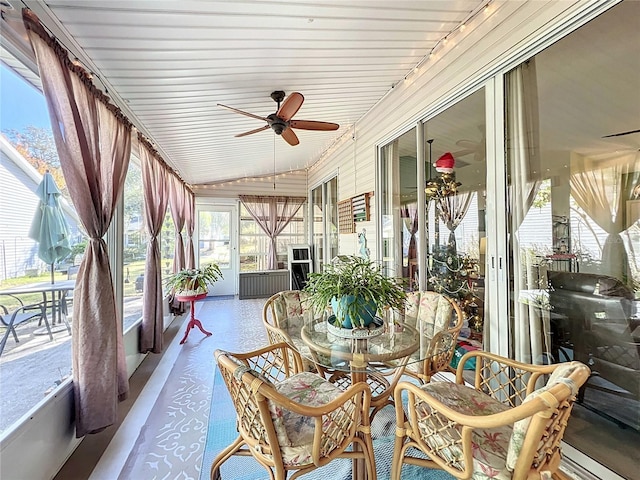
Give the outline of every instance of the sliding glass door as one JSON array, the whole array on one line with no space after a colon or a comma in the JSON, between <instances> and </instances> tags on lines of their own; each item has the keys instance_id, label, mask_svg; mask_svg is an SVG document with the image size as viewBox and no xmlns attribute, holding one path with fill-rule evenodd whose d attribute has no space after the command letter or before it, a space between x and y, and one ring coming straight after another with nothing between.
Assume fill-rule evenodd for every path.
<instances>
[{"instance_id":1,"label":"sliding glass door","mask_svg":"<svg viewBox=\"0 0 640 480\"><path fill-rule=\"evenodd\" d=\"M640 310L640 201L640 58L637 53L640 38L638 2L623 2L509 72L505 77L508 222L509 301L512 357L525 362L542 364L578 360L590 366L593 374L581 391L565 439L570 445L627 478L637 476L640 447Z\"/></svg>"}]
</instances>

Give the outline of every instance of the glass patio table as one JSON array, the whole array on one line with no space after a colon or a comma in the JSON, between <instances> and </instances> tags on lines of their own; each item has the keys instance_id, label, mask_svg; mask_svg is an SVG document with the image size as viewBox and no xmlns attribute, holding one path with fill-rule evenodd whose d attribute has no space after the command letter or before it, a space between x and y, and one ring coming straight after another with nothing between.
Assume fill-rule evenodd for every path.
<instances>
[{"instance_id":1,"label":"glass patio table","mask_svg":"<svg viewBox=\"0 0 640 480\"><path fill-rule=\"evenodd\" d=\"M348 372L360 381L364 381L364 374L393 370L414 362L419 362L441 354L450 347L451 337L447 334L439 334L443 337L435 349L429 349L431 338L426 334L422 334L413 326L407 323L384 329L380 334L367 337L344 338L336 335L328 330L326 318L313 316L307 313L300 316L291 316L279 321L278 328L283 334L279 340L290 344L307 360L324 369Z\"/></svg>"}]
</instances>

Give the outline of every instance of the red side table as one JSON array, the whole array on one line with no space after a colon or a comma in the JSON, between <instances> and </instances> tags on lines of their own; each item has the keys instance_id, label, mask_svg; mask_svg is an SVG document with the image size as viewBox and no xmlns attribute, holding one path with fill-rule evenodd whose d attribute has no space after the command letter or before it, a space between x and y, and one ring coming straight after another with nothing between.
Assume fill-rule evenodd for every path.
<instances>
[{"instance_id":1,"label":"red side table","mask_svg":"<svg viewBox=\"0 0 640 480\"><path fill-rule=\"evenodd\" d=\"M193 296L176 295L176 299L181 302L191 302L190 313L190 320L186 328L184 336L180 342L181 345L185 343L190 332L194 327L198 327L202 333L210 337L212 333L207 331L203 328L202 324L199 320L195 318L195 302L203 299L208 295L205 293Z\"/></svg>"}]
</instances>

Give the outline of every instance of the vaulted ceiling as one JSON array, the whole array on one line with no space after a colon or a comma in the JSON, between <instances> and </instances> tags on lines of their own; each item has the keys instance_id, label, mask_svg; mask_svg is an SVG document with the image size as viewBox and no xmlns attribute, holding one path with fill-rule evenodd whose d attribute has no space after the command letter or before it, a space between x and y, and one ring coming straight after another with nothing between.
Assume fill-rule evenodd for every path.
<instances>
[{"instance_id":1,"label":"vaulted ceiling","mask_svg":"<svg viewBox=\"0 0 640 480\"><path fill-rule=\"evenodd\" d=\"M27 0L9 0L15 10L3 9L18 22L22 3L32 9L60 42L94 74L95 81L157 147L165 159L191 185L304 169L316 162L332 144L351 131L352 126L448 36L485 7L487 0L403 0L392 2L377 0L206 0L163 1ZM278 106L269 96L274 90L303 93L304 103L294 118L339 123L337 131L315 131L295 130L301 144L292 147L270 129L236 139L235 135L263 127L266 122L218 107L220 103L263 117L275 112Z\"/></svg>"}]
</instances>

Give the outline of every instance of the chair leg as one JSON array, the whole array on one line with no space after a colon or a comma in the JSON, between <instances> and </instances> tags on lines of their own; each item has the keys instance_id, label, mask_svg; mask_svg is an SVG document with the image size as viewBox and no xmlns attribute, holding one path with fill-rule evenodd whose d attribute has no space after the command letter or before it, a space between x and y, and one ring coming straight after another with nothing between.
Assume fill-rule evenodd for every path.
<instances>
[{"instance_id":1,"label":"chair leg","mask_svg":"<svg viewBox=\"0 0 640 480\"><path fill-rule=\"evenodd\" d=\"M0 342L0 354L1 356L3 352L9 335L10 334L10 330L7 326L7 329L4 334L1 341Z\"/></svg>"},{"instance_id":2,"label":"chair leg","mask_svg":"<svg viewBox=\"0 0 640 480\"><path fill-rule=\"evenodd\" d=\"M221 465L225 462L232 456L241 448L244 443L243 439L239 436L236 440L222 451L218 455L214 460L211 467L211 472L210 476L211 480L221 480L220 469Z\"/></svg>"},{"instance_id":3,"label":"chair leg","mask_svg":"<svg viewBox=\"0 0 640 480\"><path fill-rule=\"evenodd\" d=\"M404 437L398 436L396 433L395 440L394 450L393 457L391 467L391 476L390 480L401 480L401 474L403 463L403 453Z\"/></svg>"},{"instance_id":4,"label":"chair leg","mask_svg":"<svg viewBox=\"0 0 640 480\"><path fill-rule=\"evenodd\" d=\"M370 434L366 435L364 439L365 446L367 471L367 478L371 479L376 478L376 466L374 452L373 447L372 438Z\"/></svg>"},{"instance_id":5,"label":"chair leg","mask_svg":"<svg viewBox=\"0 0 640 480\"><path fill-rule=\"evenodd\" d=\"M41 320L43 320L51 341L53 341L54 340L50 325L46 313L41 317ZM55 318L53 318L54 323L55 322Z\"/></svg>"}]
</instances>

